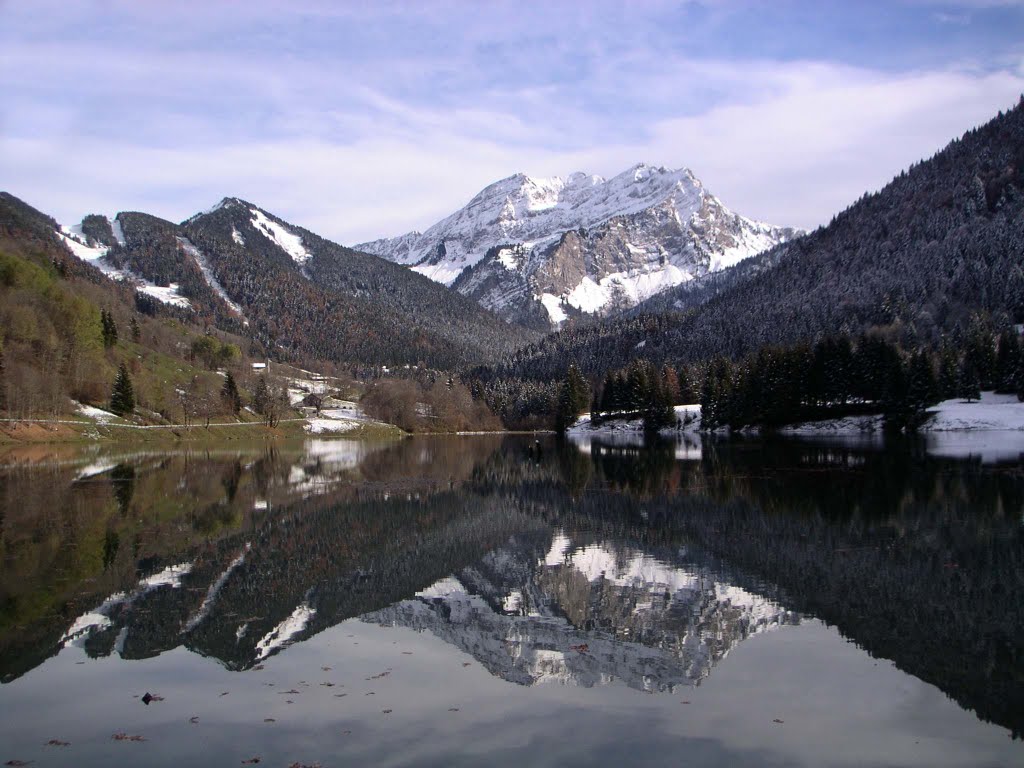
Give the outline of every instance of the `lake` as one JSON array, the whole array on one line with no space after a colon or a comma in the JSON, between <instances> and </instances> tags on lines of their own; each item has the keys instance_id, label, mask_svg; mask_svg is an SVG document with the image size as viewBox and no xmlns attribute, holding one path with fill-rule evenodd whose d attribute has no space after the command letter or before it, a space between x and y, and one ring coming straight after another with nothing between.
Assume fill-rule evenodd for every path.
<instances>
[{"instance_id":1,"label":"lake","mask_svg":"<svg viewBox=\"0 0 1024 768\"><path fill-rule=\"evenodd\" d=\"M166 449L48 446L0 448L0 760L40 765L373 765L1010 766L1024 763L1024 444L990 452L911 441L699 440L643 445L632 439L574 442L492 435L365 442L338 439Z\"/></svg>"}]
</instances>

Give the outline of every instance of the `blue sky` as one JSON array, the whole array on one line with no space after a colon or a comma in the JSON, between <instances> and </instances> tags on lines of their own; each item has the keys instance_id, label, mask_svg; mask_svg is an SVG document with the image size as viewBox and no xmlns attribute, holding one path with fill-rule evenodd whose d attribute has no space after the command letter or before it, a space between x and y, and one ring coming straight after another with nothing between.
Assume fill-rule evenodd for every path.
<instances>
[{"instance_id":1,"label":"blue sky","mask_svg":"<svg viewBox=\"0 0 1024 768\"><path fill-rule=\"evenodd\" d=\"M0 0L0 186L67 223L87 213L143 210L178 221L226 196L239 196L344 244L423 228L460 206L489 182L520 171L543 177L580 171L612 176L639 161L690 169L736 212L779 224L813 227L966 130L1013 106L1024 89L1024 2L907 0L827 2L708 0L701 2L415 2L116 2Z\"/></svg>"}]
</instances>

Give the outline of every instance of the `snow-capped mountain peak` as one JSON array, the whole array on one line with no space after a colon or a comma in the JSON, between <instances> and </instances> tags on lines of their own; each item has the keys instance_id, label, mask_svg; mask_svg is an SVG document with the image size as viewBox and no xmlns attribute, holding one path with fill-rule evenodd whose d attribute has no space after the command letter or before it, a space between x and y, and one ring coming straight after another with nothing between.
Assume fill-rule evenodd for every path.
<instances>
[{"instance_id":1,"label":"snow-capped mountain peak","mask_svg":"<svg viewBox=\"0 0 1024 768\"><path fill-rule=\"evenodd\" d=\"M556 325L574 312L603 313L644 300L659 291L714 270L721 269L795 236L796 230L778 228L736 215L710 194L690 170L639 163L609 179L579 171L564 177L538 178L519 173L493 183L474 196L467 205L424 231L360 244L357 248L392 260L454 288L510 320L549 322Z\"/></svg>"}]
</instances>

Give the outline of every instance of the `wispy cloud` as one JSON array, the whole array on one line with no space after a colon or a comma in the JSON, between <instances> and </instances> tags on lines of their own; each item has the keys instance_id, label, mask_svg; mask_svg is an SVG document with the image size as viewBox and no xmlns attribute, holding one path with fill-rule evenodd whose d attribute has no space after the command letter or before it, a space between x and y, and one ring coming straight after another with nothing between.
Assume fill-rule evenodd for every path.
<instances>
[{"instance_id":1,"label":"wispy cloud","mask_svg":"<svg viewBox=\"0 0 1024 768\"><path fill-rule=\"evenodd\" d=\"M639 160L693 169L730 207L776 223L814 226L911 163L1014 102L1024 89L1024 45L1007 31L1024 20L1020 4L880 2L883 23L842 3L611 3L383 3L352 5L306 1L298 3L199 4L61 3L57 6L0 4L0 186L67 221L93 210L144 209L177 221L227 195L239 195L321 233L349 243L422 227L467 201L481 186L520 170L539 175L565 174L578 169L610 175ZM969 15L969 24L926 23L937 13Z\"/></svg>"}]
</instances>

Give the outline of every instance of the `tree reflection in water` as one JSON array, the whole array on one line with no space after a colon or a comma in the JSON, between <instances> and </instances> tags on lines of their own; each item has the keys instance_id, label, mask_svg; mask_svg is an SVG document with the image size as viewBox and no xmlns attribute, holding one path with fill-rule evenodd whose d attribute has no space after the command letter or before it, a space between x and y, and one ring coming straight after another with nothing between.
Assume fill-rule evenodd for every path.
<instances>
[{"instance_id":1,"label":"tree reflection in water","mask_svg":"<svg viewBox=\"0 0 1024 768\"><path fill-rule=\"evenodd\" d=\"M526 439L493 437L413 439L384 443L326 440L243 449L105 454L11 452L0 460L4 555L0 585L0 674L5 683L22 676L70 643L82 644L90 655L144 659L180 645L218 660L230 669L245 669L348 618L426 629L476 657L496 676L522 685L552 680L591 687L616 679L641 690L666 691L701 681L732 647L752 634L817 616L866 649L945 691L962 705L1020 735L1024 726L1024 531L1024 481L1018 463L998 466L930 457L915 443L861 448L780 440L641 445L545 443L537 452Z\"/></svg>"}]
</instances>

